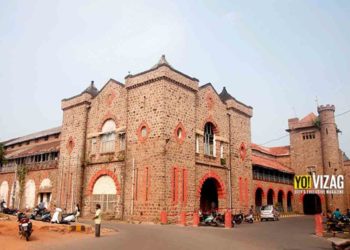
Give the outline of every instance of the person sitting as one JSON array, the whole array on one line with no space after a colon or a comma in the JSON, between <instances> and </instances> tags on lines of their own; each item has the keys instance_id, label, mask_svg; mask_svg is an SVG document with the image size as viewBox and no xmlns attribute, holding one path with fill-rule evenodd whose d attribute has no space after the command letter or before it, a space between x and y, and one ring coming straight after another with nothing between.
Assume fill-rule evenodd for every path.
<instances>
[{"instance_id":1,"label":"person sitting","mask_svg":"<svg viewBox=\"0 0 350 250\"><path fill-rule=\"evenodd\" d=\"M347 216L349 219L350 217L350 209L347 209L346 217Z\"/></svg>"},{"instance_id":2,"label":"person sitting","mask_svg":"<svg viewBox=\"0 0 350 250\"><path fill-rule=\"evenodd\" d=\"M342 215L339 209L340 208L336 208L336 209L333 213L333 217L337 220L341 219Z\"/></svg>"}]
</instances>

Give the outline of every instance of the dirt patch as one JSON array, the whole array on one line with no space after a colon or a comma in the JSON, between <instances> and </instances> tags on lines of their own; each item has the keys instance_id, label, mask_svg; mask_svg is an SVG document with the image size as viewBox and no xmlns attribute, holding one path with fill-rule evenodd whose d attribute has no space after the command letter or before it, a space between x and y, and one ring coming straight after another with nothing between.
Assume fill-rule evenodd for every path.
<instances>
[{"instance_id":1,"label":"dirt patch","mask_svg":"<svg viewBox=\"0 0 350 250\"><path fill-rule=\"evenodd\" d=\"M41 244L50 242L50 244L58 243L63 240L67 240L82 239L86 237L90 237L92 236L87 234L81 233L70 233L66 232L64 225L51 225L47 223L32 221L33 225L33 233L28 243L26 240L18 235L18 224L15 217L10 217L9 220L1 221L0 228L0 241L1 249L8 250L18 250L35 249L41 245Z\"/></svg>"}]
</instances>

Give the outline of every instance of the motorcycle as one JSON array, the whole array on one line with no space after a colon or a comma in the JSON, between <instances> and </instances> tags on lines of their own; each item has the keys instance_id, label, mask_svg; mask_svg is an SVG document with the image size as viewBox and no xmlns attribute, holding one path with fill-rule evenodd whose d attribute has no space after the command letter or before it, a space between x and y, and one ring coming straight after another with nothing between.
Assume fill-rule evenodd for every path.
<instances>
[{"instance_id":1,"label":"motorcycle","mask_svg":"<svg viewBox=\"0 0 350 250\"><path fill-rule=\"evenodd\" d=\"M44 208L42 208L36 207L33 212L30 216L30 219L35 220L39 220L45 222L49 222L51 219L51 215L49 211Z\"/></svg>"},{"instance_id":2,"label":"motorcycle","mask_svg":"<svg viewBox=\"0 0 350 250\"><path fill-rule=\"evenodd\" d=\"M242 223L243 221L244 216L243 213L241 213L233 215L232 222L232 224L237 224L237 225Z\"/></svg>"},{"instance_id":3,"label":"motorcycle","mask_svg":"<svg viewBox=\"0 0 350 250\"><path fill-rule=\"evenodd\" d=\"M19 212L18 211L17 209L12 209L8 208L5 201L2 201L0 205L1 210L4 214L15 215Z\"/></svg>"},{"instance_id":4,"label":"motorcycle","mask_svg":"<svg viewBox=\"0 0 350 250\"><path fill-rule=\"evenodd\" d=\"M29 237L30 237L33 231L32 226L32 224L29 218L28 218L22 213L21 212L18 216L19 228L19 234L21 238L24 237L26 238L26 241L29 241Z\"/></svg>"}]
</instances>

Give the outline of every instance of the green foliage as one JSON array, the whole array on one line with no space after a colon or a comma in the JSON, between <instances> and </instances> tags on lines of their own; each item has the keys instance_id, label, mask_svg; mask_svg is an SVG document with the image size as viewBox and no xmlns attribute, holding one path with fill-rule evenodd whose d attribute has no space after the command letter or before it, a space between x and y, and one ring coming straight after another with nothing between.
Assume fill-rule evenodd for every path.
<instances>
[{"instance_id":1,"label":"green foliage","mask_svg":"<svg viewBox=\"0 0 350 250\"><path fill-rule=\"evenodd\" d=\"M320 129L321 127L321 120L318 118L316 118L313 123L313 125Z\"/></svg>"},{"instance_id":2,"label":"green foliage","mask_svg":"<svg viewBox=\"0 0 350 250\"><path fill-rule=\"evenodd\" d=\"M17 177L19 184L19 194L20 200L23 196L23 195L25 187L25 181L28 169L23 165L19 165L17 169Z\"/></svg>"},{"instance_id":3,"label":"green foliage","mask_svg":"<svg viewBox=\"0 0 350 250\"><path fill-rule=\"evenodd\" d=\"M225 158L221 158L220 161L222 166L225 166L226 164L226 159Z\"/></svg>"},{"instance_id":4,"label":"green foliage","mask_svg":"<svg viewBox=\"0 0 350 250\"><path fill-rule=\"evenodd\" d=\"M4 146L1 142L0 144L0 166L4 164L5 162L6 164L5 151Z\"/></svg>"}]
</instances>

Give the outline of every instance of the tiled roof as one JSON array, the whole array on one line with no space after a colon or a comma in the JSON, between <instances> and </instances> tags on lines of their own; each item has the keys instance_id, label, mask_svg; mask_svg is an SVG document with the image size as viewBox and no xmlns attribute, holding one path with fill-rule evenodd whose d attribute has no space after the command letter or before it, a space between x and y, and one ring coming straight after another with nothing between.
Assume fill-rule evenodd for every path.
<instances>
[{"instance_id":1,"label":"tiled roof","mask_svg":"<svg viewBox=\"0 0 350 250\"><path fill-rule=\"evenodd\" d=\"M294 171L293 170L277 161L260 156L254 155L252 155L252 161L253 165L257 165L261 166L278 170L283 172L290 173L294 173Z\"/></svg>"},{"instance_id":2,"label":"tiled roof","mask_svg":"<svg viewBox=\"0 0 350 250\"><path fill-rule=\"evenodd\" d=\"M47 143L30 145L17 148L16 149L6 150L6 155L4 156L8 159L11 159L23 157L38 154L44 153L55 152L59 151L60 145L60 141L56 140L58 141L52 141Z\"/></svg>"},{"instance_id":3,"label":"tiled roof","mask_svg":"<svg viewBox=\"0 0 350 250\"><path fill-rule=\"evenodd\" d=\"M263 153L269 154L275 156L286 156L290 154L290 146L286 146L272 147L266 147L256 144L252 143L251 146L253 150L259 151Z\"/></svg>"},{"instance_id":4,"label":"tiled roof","mask_svg":"<svg viewBox=\"0 0 350 250\"><path fill-rule=\"evenodd\" d=\"M41 131L24 136L13 139L8 140L4 142L4 146L8 146L19 143L35 139L51 135L55 134L59 134L61 131L61 127L57 127L53 128Z\"/></svg>"}]
</instances>

